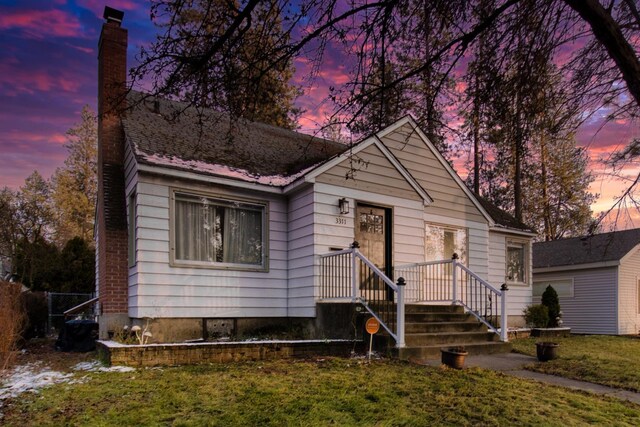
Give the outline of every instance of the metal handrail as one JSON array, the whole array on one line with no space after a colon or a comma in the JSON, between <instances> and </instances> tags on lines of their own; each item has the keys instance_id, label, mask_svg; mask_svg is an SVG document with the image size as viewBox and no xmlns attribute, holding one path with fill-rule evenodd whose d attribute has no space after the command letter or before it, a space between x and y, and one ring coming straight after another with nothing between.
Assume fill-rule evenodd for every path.
<instances>
[{"instance_id":1,"label":"metal handrail","mask_svg":"<svg viewBox=\"0 0 640 427\"><path fill-rule=\"evenodd\" d=\"M415 301L442 302L448 301L454 304L459 304L465 307L467 311L488 327L490 331L500 335L501 341L508 341L507 326L506 295L507 288L505 284L499 290L458 261L456 256L449 260L433 261L401 265L394 267L394 271L398 274L403 274L407 279L410 290L409 298L413 297ZM497 324L497 308L494 304L500 301L500 328ZM450 270L441 270L436 267L450 265ZM435 283L429 292L426 288L429 283ZM416 293L423 297L416 299ZM469 300L471 294L475 300ZM485 310L485 316L480 312ZM479 294L483 299L479 300ZM496 316L493 315L495 308ZM462 287L466 284L467 288Z\"/></svg>"},{"instance_id":2,"label":"metal handrail","mask_svg":"<svg viewBox=\"0 0 640 427\"><path fill-rule=\"evenodd\" d=\"M366 265L370 268L390 287L396 292L398 291L397 285L390 279L363 255L356 249L354 249L355 253L355 256L362 260Z\"/></svg>"},{"instance_id":3,"label":"metal handrail","mask_svg":"<svg viewBox=\"0 0 640 427\"><path fill-rule=\"evenodd\" d=\"M348 298L353 302L359 302L376 319L395 341L398 348L405 347L404 291L404 279L399 278L397 285L355 247L320 255L321 282L320 293L320 298L326 300L343 300ZM394 292L394 297L390 300L373 299L375 304L382 304L390 311L393 305L396 312L395 319L388 317L393 314L389 311L376 312L377 307L373 307L358 285L365 278L371 282L381 281ZM381 290L372 290L370 294L386 293L385 288ZM360 268L358 268L357 260L361 261ZM395 321L395 331L392 325L394 319ZM365 270L370 275L365 277ZM381 314L386 313L386 318Z\"/></svg>"},{"instance_id":4,"label":"metal handrail","mask_svg":"<svg viewBox=\"0 0 640 427\"><path fill-rule=\"evenodd\" d=\"M82 303L63 312L63 315L66 316L73 314L80 311L85 308L93 304L99 300L99 297L95 297L91 299Z\"/></svg>"}]
</instances>

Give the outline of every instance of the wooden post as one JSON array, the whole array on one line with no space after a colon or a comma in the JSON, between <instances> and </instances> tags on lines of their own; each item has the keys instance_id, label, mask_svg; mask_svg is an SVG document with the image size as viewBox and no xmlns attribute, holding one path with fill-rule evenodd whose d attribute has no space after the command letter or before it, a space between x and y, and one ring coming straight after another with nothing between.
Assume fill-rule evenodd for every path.
<instances>
[{"instance_id":1,"label":"wooden post","mask_svg":"<svg viewBox=\"0 0 640 427\"><path fill-rule=\"evenodd\" d=\"M352 284L352 301L355 302L357 298L357 271L356 254L360 244L356 241L354 241L351 246L351 268L352 276L351 274Z\"/></svg>"},{"instance_id":2,"label":"wooden post","mask_svg":"<svg viewBox=\"0 0 640 427\"><path fill-rule=\"evenodd\" d=\"M457 253L453 253L452 258L452 303L455 304L457 300L457 263L458 255Z\"/></svg>"},{"instance_id":3,"label":"wooden post","mask_svg":"<svg viewBox=\"0 0 640 427\"><path fill-rule=\"evenodd\" d=\"M403 348L406 346L405 341L405 304L404 297L406 281L403 277L399 277L397 281L398 294L397 299L397 329L396 333L397 335L397 339L396 348Z\"/></svg>"},{"instance_id":4,"label":"wooden post","mask_svg":"<svg viewBox=\"0 0 640 427\"><path fill-rule=\"evenodd\" d=\"M507 314L507 303L506 299L507 299L506 295L508 290L506 283L501 286L501 341L508 342L508 337Z\"/></svg>"}]
</instances>

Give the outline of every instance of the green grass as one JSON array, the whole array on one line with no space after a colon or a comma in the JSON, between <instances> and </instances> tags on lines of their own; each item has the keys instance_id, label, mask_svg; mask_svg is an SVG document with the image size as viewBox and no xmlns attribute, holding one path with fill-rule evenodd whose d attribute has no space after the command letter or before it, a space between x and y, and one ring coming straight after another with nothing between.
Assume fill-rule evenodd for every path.
<instances>
[{"instance_id":1,"label":"green grass","mask_svg":"<svg viewBox=\"0 0 640 427\"><path fill-rule=\"evenodd\" d=\"M458 371L391 361L379 361L368 364L352 360L329 359L316 361L275 361L141 370L130 373L90 373L87 383L52 386L37 395L25 394L5 408L4 425L84 425L97 426L126 425L313 426L317 425L362 426L497 425L640 425L640 406L608 398L604 398L507 376L499 373L477 369Z\"/></svg>"},{"instance_id":2,"label":"green grass","mask_svg":"<svg viewBox=\"0 0 640 427\"><path fill-rule=\"evenodd\" d=\"M534 371L571 378L634 391L640 392L640 339L625 337L601 336L575 336L567 338L544 339L544 341L551 341L560 343L558 359L543 363L537 363L527 368ZM536 352L535 343L537 339L528 339L512 340L514 351L535 356Z\"/></svg>"}]
</instances>

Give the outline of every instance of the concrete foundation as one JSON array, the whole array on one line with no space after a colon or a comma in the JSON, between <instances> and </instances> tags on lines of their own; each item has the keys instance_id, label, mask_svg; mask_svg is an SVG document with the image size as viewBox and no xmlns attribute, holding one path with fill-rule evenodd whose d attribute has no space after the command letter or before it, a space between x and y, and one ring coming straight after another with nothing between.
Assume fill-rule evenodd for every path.
<instances>
[{"instance_id":1,"label":"concrete foundation","mask_svg":"<svg viewBox=\"0 0 640 427\"><path fill-rule=\"evenodd\" d=\"M317 317L313 318L168 318L146 319L131 319L125 314L106 314L100 316L100 339L105 340L122 331L125 325L130 326L137 325L144 329L146 327L152 335L148 343L176 343L197 340L215 340L226 337L236 341L250 338L263 339L302 339L309 340L340 339L363 340L364 322L369 316L360 304L344 303L318 303L317 308Z\"/></svg>"},{"instance_id":2,"label":"concrete foundation","mask_svg":"<svg viewBox=\"0 0 640 427\"><path fill-rule=\"evenodd\" d=\"M361 347L361 343L345 340L323 341L286 341L252 342L206 343L136 345L123 345L112 342L97 342L97 348L100 359L108 365L124 365L138 367L231 362L289 358L298 358L322 356L349 356L355 347Z\"/></svg>"},{"instance_id":3,"label":"concrete foundation","mask_svg":"<svg viewBox=\"0 0 640 427\"><path fill-rule=\"evenodd\" d=\"M130 325L130 319L127 313L109 313L105 314L98 315L99 331L99 339L110 339L114 331L121 331L125 325Z\"/></svg>"}]
</instances>

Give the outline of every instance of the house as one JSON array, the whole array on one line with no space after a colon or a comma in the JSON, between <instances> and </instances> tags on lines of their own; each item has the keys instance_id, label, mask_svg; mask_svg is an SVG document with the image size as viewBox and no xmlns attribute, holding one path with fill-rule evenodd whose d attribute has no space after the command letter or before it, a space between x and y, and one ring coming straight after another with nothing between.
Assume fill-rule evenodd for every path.
<instances>
[{"instance_id":1,"label":"house","mask_svg":"<svg viewBox=\"0 0 640 427\"><path fill-rule=\"evenodd\" d=\"M97 288L101 337L133 321L151 318L154 339L164 341L200 338L207 331L228 327L239 330L295 319L319 337L352 331L350 311L357 302L379 319L402 347L405 303L442 303L459 305L497 333L503 308L513 326L522 322L522 309L531 302L531 242L534 232L473 194L409 116L351 146L209 111L202 125L200 113L179 103L125 90L127 32L120 25L122 15L109 12L102 30L99 58L99 194L97 213ZM121 117L112 106L124 100L130 108ZM500 288L505 282L509 287L508 298ZM185 111L174 119L175 110Z\"/></svg>"},{"instance_id":2,"label":"house","mask_svg":"<svg viewBox=\"0 0 640 427\"><path fill-rule=\"evenodd\" d=\"M533 289L534 303L538 302L541 295L548 285L553 286L559 296L564 326L571 326L572 333L591 334L611 334L618 335L637 334L640 330L640 228L581 237L533 244Z\"/></svg>"}]
</instances>

